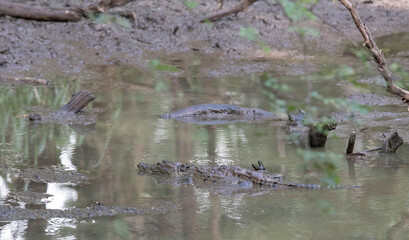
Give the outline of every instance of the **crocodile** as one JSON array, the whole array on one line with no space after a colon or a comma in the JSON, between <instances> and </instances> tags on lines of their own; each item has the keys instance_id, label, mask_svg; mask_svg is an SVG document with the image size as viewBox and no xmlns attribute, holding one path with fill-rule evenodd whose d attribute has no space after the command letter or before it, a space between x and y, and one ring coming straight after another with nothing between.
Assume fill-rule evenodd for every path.
<instances>
[{"instance_id":1,"label":"crocodile","mask_svg":"<svg viewBox=\"0 0 409 240\"><path fill-rule=\"evenodd\" d=\"M170 113L161 114L160 118L165 119L173 119L190 123L203 124L221 124L239 122L254 122L261 121L269 119L276 119L280 120L280 116L270 112L261 109L253 108L248 108L227 104L202 104L198 105L195 105Z\"/></svg>"},{"instance_id":2,"label":"crocodile","mask_svg":"<svg viewBox=\"0 0 409 240\"><path fill-rule=\"evenodd\" d=\"M283 177L280 175L275 175L269 174L264 171L264 166L260 160L259 163L259 167L253 166L254 170L252 170L238 166L232 165L208 166L197 166L190 164L175 162L171 162L164 160L155 164L150 164L141 162L137 166L142 173L154 173L179 176L183 176L187 179L191 179L191 177L215 183L227 183L245 185L251 184L263 187L282 188L313 189L327 189L350 188L356 188L359 187L355 185L341 186L323 186L315 184L289 183L283 182Z\"/></svg>"}]
</instances>

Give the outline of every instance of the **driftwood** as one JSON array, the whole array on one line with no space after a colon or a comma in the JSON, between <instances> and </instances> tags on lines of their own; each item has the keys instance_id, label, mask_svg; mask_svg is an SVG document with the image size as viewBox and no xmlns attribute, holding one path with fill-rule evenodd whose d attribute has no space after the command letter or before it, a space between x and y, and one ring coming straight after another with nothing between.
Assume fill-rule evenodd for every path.
<instances>
[{"instance_id":1,"label":"driftwood","mask_svg":"<svg viewBox=\"0 0 409 240\"><path fill-rule=\"evenodd\" d=\"M368 27L363 24L353 4L348 0L339 0L349 11L356 26L365 40L364 46L366 46L373 56L378 68L379 73L381 74L385 81L387 85L387 91L398 96L402 98L403 103L409 104L409 92L399 87L394 84L392 74L390 70L388 69L385 58L381 50L378 48ZM409 112L409 106L408 109Z\"/></svg>"},{"instance_id":2,"label":"driftwood","mask_svg":"<svg viewBox=\"0 0 409 240\"><path fill-rule=\"evenodd\" d=\"M69 102L59 109L58 112L63 113L74 113L74 114L79 112L87 105L96 98L95 97L95 96L88 91L86 90L81 90L76 92L75 92Z\"/></svg>"},{"instance_id":3,"label":"driftwood","mask_svg":"<svg viewBox=\"0 0 409 240\"><path fill-rule=\"evenodd\" d=\"M21 83L36 84L45 85L49 85L49 81L45 79L28 77L14 77L4 76L0 76L0 81L14 82Z\"/></svg>"},{"instance_id":4,"label":"driftwood","mask_svg":"<svg viewBox=\"0 0 409 240\"><path fill-rule=\"evenodd\" d=\"M227 16L238 13L245 10L251 5L258 0L242 0L239 4L230 9L229 9L222 11L219 12L215 14L205 18L201 20L201 22L212 21L210 22L216 21L221 18Z\"/></svg>"},{"instance_id":5,"label":"driftwood","mask_svg":"<svg viewBox=\"0 0 409 240\"><path fill-rule=\"evenodd\" d=\"M355 142L355 132L350 135L347 151L347 155L350 156L366 156L368 153L378 151L381 153L386 154L395 153L399 147L403 144L403 139L399 136L397 132L394 132L389 138L385 140L382 146L383 147L373 148L375 149L366 150L361 152L357 152L353 153L353 150Z\"/></svg>"},{"instance_id":6,"label":"driftwood","mask_svg":"<svg viewBox=\"0 0 409 240\"><path fill-rule=\"evenodd\" d=\"M57 115L62 115L67 116L64 114L75 114L79 112L87 105L96 98L95 97L95 96L88 91L86 90L81 90L76 92L75 92L69 102L62 107L57 111ZM40 114L36 113L34 113L29 115L29 120L34 122L38 122L43 120L43 118Z\"/></svg>"},{"instance_id":7,"label":"driftwood","mask_svg":"<svg viewBox=\"0 0 409 240\"><path fill-rule=\"evenodd\" d=\"M8 2L0 1L0 15L6 15L18 18L23 18L35 20L48 21L78 21L85 17L89 14L93 14L105 12L107 9L116 7L124 5L135 0L102 0L96 3L92 3L84 7L76 6L77 7L55 8L51 7L31 6L23 4L17 3Z\"/></svg>"}]
</instances>

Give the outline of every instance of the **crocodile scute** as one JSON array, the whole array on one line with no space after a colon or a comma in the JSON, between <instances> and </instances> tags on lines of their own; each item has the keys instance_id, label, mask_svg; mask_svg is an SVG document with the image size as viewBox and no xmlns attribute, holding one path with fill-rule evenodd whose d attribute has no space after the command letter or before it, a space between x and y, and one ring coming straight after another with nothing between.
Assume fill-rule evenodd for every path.
<instances>
[{"instance_id":1,"label":"crocodile scute","mask_svg":"<svg viewBox=\"0 0 409 240\"><path fill-rule=\"evenodd\" d=\"M238 166L231 165L209 166L198 166L176 162L170 162L165 160L156 164L149 164L141 162L137 166L140 171L146 173L155 173L171 175L182 175L191 176L195 179L199 179L203 181L209 181L217 183L223 182L236 183L250 182L256 185L275 188L313 189L335 189L356 188L360 187L355 185L339 186L323 186L315 184L287 183L283 182L283 179L281 175L275 175L269 174L264 171L252 170Z\"/></svg>"}]
</instances>

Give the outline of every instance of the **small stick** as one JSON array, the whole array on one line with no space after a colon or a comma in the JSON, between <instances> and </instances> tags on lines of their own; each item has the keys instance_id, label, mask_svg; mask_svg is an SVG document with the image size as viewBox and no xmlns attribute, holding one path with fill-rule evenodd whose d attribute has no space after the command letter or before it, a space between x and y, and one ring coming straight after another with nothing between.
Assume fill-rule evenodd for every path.
<instances>
[{"instance_id":1,"label":"small stick","mask_svg":"<svg viewBox=\"0 0 409 240\"><path fill-rule=\"evenodd\" d=\"M356 133L354 132L352 132L349 137L348 145L346 150L346 154L350 154L353 153L356 137Z\"/></svg>"},{"instance_id":2,"label":"small stick","mask_svg":"<svg viewBox=\"0 0 409 240\"><path fill-rule=\"evenodd\" d=\"M227 16L240 12L245 10L251 5L258 0L242 0L239 4L230 9L225 10L210 16L203 19L199 22L204 22L208 21L212 22L216 21L221 18Z\"/></svg>"},{"instance_id":3,"label":"small stick","mask_svg":"<svg viewBox=\"0 0 409 240\"><path fill-rule=\"evenodd\" d=\"M31 84L39 84L48 86L49 85L49 81L45 79L38 78L26 77L14 77L4 76L0 76L0 81L18 82L26 83Z\"/></svg>"}]
</instances>

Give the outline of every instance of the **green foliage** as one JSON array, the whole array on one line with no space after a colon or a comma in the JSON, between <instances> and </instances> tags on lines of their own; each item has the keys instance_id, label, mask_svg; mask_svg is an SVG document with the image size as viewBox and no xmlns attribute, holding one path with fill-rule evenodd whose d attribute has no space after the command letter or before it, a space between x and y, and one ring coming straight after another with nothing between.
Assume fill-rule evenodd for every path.
<instances>
[{"instance_id":1,"label":"green foliage","mask_svg":"<svg viewBox=\"0 0 409 240\"><path fill-rule=\"evenodd\" d=\"M259 33L258 29L249 27L251 28L240 27L239 34L240 36L245 38L249 40L257 40L258 38Z\"/></svg>"},{"instance_id":2,"label":"green foliage","mask_svg":"<svg viewBox=\"0 0 409 240\"><path fill-rule=\"evenodd\" d=\"M128 19L124 18L120 16L116 16L108 13L101 13L97 15L91 14L90 13L87 17L92 20L99 24L116 24L128 29L131 28L131 24Z\"/></svg>"},{"instance_id":3,"label":"green foliage","mask_svg":"<svg viewBox=\"0 0 409 240\"><path fill-rule=\"evenodd\" d=\"M409 81L409 73L401 66L398 64L394 63L390 65L390 70L398 75L402 80L407 80L405 81L394 81L396 82L394 83L400 87L404 88L408 88L409 86L409 85L407 82L408 79Z\"/></svg>"},{"instance_id":4,"label":"green foliage","mask_svg":"<svg viewBox=\"0 0 409 240\"><path fill-rule=\"evenodd\" d=\"M321 209L324 216L331 215L335 215L336 213L336 211L330 202L326 200L322 199L317 199L317 203L318 205Z\"/></svg>"},{"instance_id":5,"label":"green foliage","mask_svg":"<svg viewBox=\"0 0 409 240\"><path fill-rule=\"evenodd\" d=\"M260 76L260 80L262 81L263 85L269 88L280 91L281 92L287 93L290 92L290 87L286 84L280 84L277 79L271 76L272 75L267 73Z\"/></svg>"},{"instance_id":6,"label":"green foliage","mask_svg":"<svg viewBox=\"0 0 409 240\"><path fill-rule=\"evenodd\" d=\"M312 28L301 26L300 26L289 27L289 31L293 32L297 32L302 37L306 36L304 35L309 35L314 37L318 37L320 34L318 30Z\"/></svg>"},{"instance_id":7,"label":"green foliage","mask_svg":"<svg viewBox=\"0 0 409 240\"><path fill-rule=\"evenodd\" d=\"M196 1L184 1L184 5L190 10L193 10L197 8L198 4Z\"/></svg>"},{"instance_id":8,"label":"green foliage","mask_svg":"<svg viewBox=\"0 0 409 240\"><path fill-rule=\"evenodd\" d=\"M149 61L149 66L151 70L158 71L164 71L175 72L179 72L179 68L175 66L167 64L161 63L161 61L156 59L154 59Z\"/></svg>"},{"instance_id":9,"label":"green foliage","mask_svg":"<svg viewBox=\"0 0 409 240\"><path fill-rule=\"evenodd\" d=\"M369 112L370 108L366 106L361 105L353 101L347 99L341 98L331 98L322 96L322 95L315 91L313 91L309 93L311 98L313 98L319 100L326 105L331 105L338 109L348 110L353 112L357 112L365 114Z\"/></svg>"},{"instance_id":10,"label":"green foliage","mask_svg":"<svg viewBox=\"0 0 409 240\"><path fill-rule=\"evenodd\" d=\"M260 38L258 29L250 27L249 28L241 27L240 26L239 35L242 37L249 40L257 42L257 43L262 50L266 53L270 53L271 51L271 50Z\"/></svg>"},{"instance_id":11,"label":"green foliage","mask_svg":"<svg viewBox=\"0 0 409 240\"><path fill-rule=\"evenodd\" d=\"M302 168L304 172L308 173L309 172L314 172L318 173L317 177L324 185L329 186L334 186L340 183L340 178L336 172L337 167L335 163L342 160L343 155L333 153L310 151L312 150L304 150L298 147L297 152L302 158L303 162Z\"/></svg>"},{"instance_id":12,"label":"green foliage","mask_svg":"<svg viewBox=\"0 0 409 240\"><path fill-rule=\"evenodd\" d=\"M272 111L275 112L287 112L287 103L285 100L279 99L276 96L273 91L278 91L282 93L286 93L290 92L290 88L287 84L283 84L279 83L277 79L271 76L271 74L264 74L260 76L260 79L261 83L268 89L263 90L263 95L267 96L270 100L270 106Z\"/></svg>"},{"instance_id":13,"label":"green foliage","mask_svg":"<svg viewBox=\"0 0 409 240\"><path fill-rule=\"evenodd\" d=\"M311 4L316 3L316 0L300 0L295 2L288 0L278 0L278 2L282 7L287 17L289 18L293 21L300 21L306 18L312 20L316 20L317 18L312 12L307 9L308 4Z\"/></svg>"}]
</instances>

